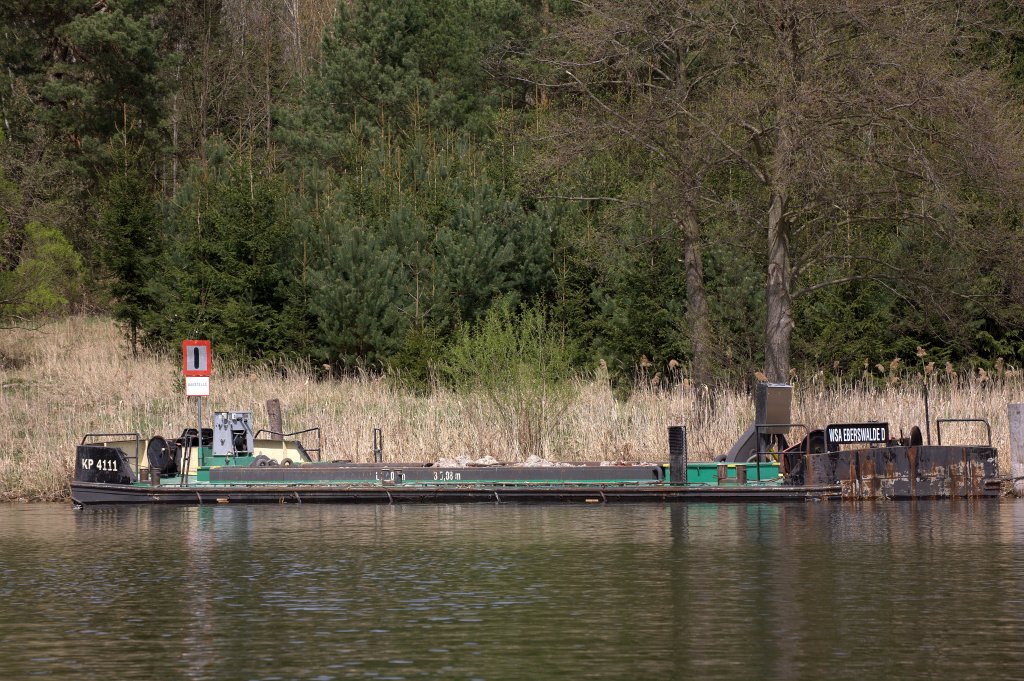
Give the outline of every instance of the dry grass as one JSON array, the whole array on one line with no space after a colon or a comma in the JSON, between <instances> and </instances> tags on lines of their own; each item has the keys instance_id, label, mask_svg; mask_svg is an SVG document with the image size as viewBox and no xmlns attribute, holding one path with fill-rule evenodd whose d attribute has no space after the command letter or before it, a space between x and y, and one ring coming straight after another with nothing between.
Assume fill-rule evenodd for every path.
<instances>
[{"instance_id":1,"label":"dry grass","mask_svg":"<svg viewBox=\"0 0 1024 681\"><path fill-rule=\"evenodd\" d=\"M135 432L173 436L194 422L194 406L182 395L178 357L129 357L116 327L107 319L73 318L46 326L41 332L2 331L0 343L0 499L66 499L73 466L73 447L85 432ZM384 379L365 377L326 382L303 370L290 369L285 377L269 369L214 373L212 409L254 411L258 427L265 424L264 400L278 396L284 406L286 430L322 425L326 456L366 461L372 457L372 428L381 427L385 435L385 458L391 460L434 460L442 456L490 456L507 461L526 457L508 424L499 423L487 399L440 390L428 396L418 396ZM666 426L682 423L689 427L691 459L707 459L727 449L754 418L750 396L734 390L717 390L700 404L681 390L639 390L627 401L616 400L604 380L582 380L558 427L545 436L545 456L560 460L664 460L667 456ZM873 419L888 420L894 433L925 421L919 380L908 374L881 387L866 389L854 384L839 389L796 385L793 421L812 424ZM1008 470L1007 403L1024 401L1024 381L1017 374L996 380L954 376L932 384L931 417L974 416L989 419L1003 470ZM977 441L981 434L965 426L949 429L948 438L961 442Z\"/></svg>"}]
</instances>

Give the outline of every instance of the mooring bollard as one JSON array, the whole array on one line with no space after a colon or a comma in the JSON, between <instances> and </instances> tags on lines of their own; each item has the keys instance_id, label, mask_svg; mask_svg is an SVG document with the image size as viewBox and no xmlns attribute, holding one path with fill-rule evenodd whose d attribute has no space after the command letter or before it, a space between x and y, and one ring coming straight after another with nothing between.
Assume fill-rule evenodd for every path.
<instances>
[{"instance_id":1,"label":"mooring bollard","mask_svg":"<svg viewBox=\"0 0 1024 681\"><path fill-rule=\"evenodd\" d=\"M378 428L373 428L373 455L374 463L383 463L383 436L382 429Z\"/></svg>"},{"instance_id":2,"label":"mooring bollard","mask_svg":"<svg viewBox=\"0 0 1024 681\"><path fill-rule=\"evenodd\" d=\"M668 426L669 450L669 481L674 484L687 483L687 466L688 462L687 441L687 435L685 426Z\"/></svg>"},{"instance_id":3,"label":"mooring bollard","mask_svg":"<svg viewBox=\"0 0 1024 681\"><path fill-rule=\"evenodd\" d=\"M1019 497L1024 496L1024 404L1008 404L1008 418L1010 441L1010 475L1012 482L1014 495Z\"/></svg>"},{"instance_id":4,"label":"mooring bollard","mask_svg":"<svg viewBox=\"0 0 1024 681\"><path fill-rule=\"evenodd\" d=\"M718 484L720 485L727 481L728 475L728 465L724 463L719 463L717 467L717 476Z\"/></svg>"},{"instance_id":5,"label":"mooring bollard","mask_svg":"<svg viewBox=\"0 0 1024 681\"><path fill-rule=\"evenodd\" d=\"M736 483L739 485L745 485L747 481L747 467L744 465L736 465Z\"/></svg>"}]
</instances>

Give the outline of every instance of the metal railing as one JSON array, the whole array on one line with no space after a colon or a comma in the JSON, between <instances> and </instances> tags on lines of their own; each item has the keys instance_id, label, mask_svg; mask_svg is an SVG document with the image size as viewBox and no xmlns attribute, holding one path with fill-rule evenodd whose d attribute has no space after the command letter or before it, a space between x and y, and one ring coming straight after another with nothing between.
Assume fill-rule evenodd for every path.
<instances>
[{"instance_id":1,"label":"metal railing","mask_svg":"<svg viewBox=\"0 0 1024 681\"><path fill-rule=\"evenodd\" d=\"M183 487L188 486L188 476L192 460L192 449L194 445L199 452L202 446L202 433L194 433L195 429L186 429L181 436L182 444L181 469L179 472L179 487Z\"/></svg>"},{"instance_id":2,"label":"metal railing","mask_svg":"<svg viewBox=\"0 0 1024 681\"><path fill-rule=\"evenodd\" d=\"M322 444L321 427L314 427L298 431L287 433L283 433L266 429L261 429L254 434L254 439L259 438L261 434L266 433L270 435L276 436L281 439L290 438L316 432L316 448L309 448L304 445L300 438L299 443L304 452L316 452L316 458L317 462L321 461Z\"/></svg>"},{"instance_id":3,"label":"metal railing","mask_svg":"<svg viewBox=\"0 0 1024 681\"><path fill-rule=\"evenodd\" d=\"M781 424L755 424L755 436L757 443L757 449L755 457L757 476L757 481L761 481L762 479L760 466L763 456L776 454L780 463L780 472L785 473L783 459L781 449L775 452L765 451L761 451L762 441L762 431L767 431L767 429L778 429L785 428L787 431L793 428L801 428L805 434L804 438L807 443L805 454L809 454L811 445L810 430L806 424L800 423L783 423ZM781 433L771 433L765 432L764 435L784 435Z\"/></svg>"},{"instance_id":4,"label":"metal railing","mask_svg":"<svg viewBox=\"0 0 1024 681\"><path fill-rule=\"evenodd\" d=\"M987 446L992 447L991 428L989 423L986 419L978 418L946 418L942 419L936 419L937 439L938 446L942 446L942 431L941 427L943 423L983 423L987 431Z\"/></svg>"},{"instance_id":5,"label":"metal railing","mask_svg":"<svg viewBox=\"0 0 1024 681\"><path fill-rule=\"evenodd\" d=\"M134 457L125 452L126 457L134 460L134 471L137 477L141 477L140 464L140 451L142 438L139 432L132 432L130 433L88 433L84 435L80 444L85 445L90 438L97 439L123 438L127 437L133 439L135 443L135 448Z\"/></svg>"}]
</instances>

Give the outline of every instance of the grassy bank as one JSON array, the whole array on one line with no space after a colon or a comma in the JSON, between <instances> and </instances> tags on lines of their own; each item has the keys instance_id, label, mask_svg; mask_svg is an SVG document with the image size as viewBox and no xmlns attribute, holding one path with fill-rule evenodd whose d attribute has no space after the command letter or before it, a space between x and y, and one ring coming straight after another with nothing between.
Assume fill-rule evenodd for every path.
<instances>
[{"instance_id":1,"label":"grassy bank","mask_svg":"<svg viewBox=\"0 0 1024 681\"><path fill-rule=\"evenodd\" d=\"M73 467L73 448L85 432L134 432L175 436L194 419L194 407L182 394L179 357L129 357L116 327L107 319L71 318L34 332L9 330L0 333L0 499L65 499ZM291 367L285 372L267 369L214 372L211 403L213 410L253 410L259 427L266 425L264 400L278 396L284 406L286 431L319 424L324 430L325 452L332 458L372 459L372 427L384 429L387 459L434 460L442 456L492 456L503 461L526 458L520 426L498 416L494 403L485 397L440 390L421 397L384 379L364 377L333 381ZM543 433L544 455L557 460L665 460L667 426L682 423L689 427L691 459L709 459L728 448L753 419L753 403L744 392L716 389L698 408L688 391L641 389L626 400L616 400L605 382L591 378L577 381L574 394L555 425ZM925 421L919 379L909 373L867 390L855 383L839 389L796 383L793 421L811 424L870 419L889 420L894 433ZM932 379L931 417L976 416L990 420L1004 471L1008 469L1007 403L1024 401L1024 383L1018 371L997 378L948 375ZM948 430L952 440L974 441L966 426Z\"/></svg>"}]
</instances>

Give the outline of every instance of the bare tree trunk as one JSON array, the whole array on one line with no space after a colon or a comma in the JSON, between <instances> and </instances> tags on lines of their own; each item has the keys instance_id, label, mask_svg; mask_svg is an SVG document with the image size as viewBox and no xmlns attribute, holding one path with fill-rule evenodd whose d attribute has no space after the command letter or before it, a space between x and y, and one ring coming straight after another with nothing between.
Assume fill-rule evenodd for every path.
<instances>
[{"instance_id":1,"label":"bare tree trunk","mask_svg":"<svg viewBox=\"0 0 1024 681\"><path fill-rule=\"evenodd\" d=\"M772 190L768 216L767 316L765 335L766 343L765 347L766 373L771 382L785 383L789 380L791 340L794 323L792 317L791 275L789 257L790 226L784 218L786 195L785 190Z\"/></svg>"},{"instance_id":2,"label":"bare tree trunk","mask_svg":"<svg viewBox=\"0 0 1024 681\"><path fill-rule=\"evenodd\" d=\"M265 144L266 152L269 158L271 147L272 125L273 90L272 85L272 67L273 53L272 32L270 28L266 26L263 38L265 43L265 81L264 85L265 109L264 113L265 119Z\"/></svg>"},{"instance_id":3,"label":"bare tree trunk","mask_svg":"<svg viewBox=\"0 0 1024 681\"><path fill-rule=\"evenodd\" d=\"M550 4L549 0L542 0L541 7L541 30L543 35L547 36L549 32L550 13ZM537 87L538 101L539 106L543 108L549 104L550 96L548 88L542 87Z\"/></svg>"},{"instance_id":4,"label":"bare tree trunk","mask_svg":"<svg viewBox=\"0 0 1024 681\"><path fill-rule=\"evenodd\" d=\"M177 192L178 166L179 150L179 107L178 100L181 89L181 68L180 64L175 69L175 74L174 93L172 99L172 123L171 158L172 165L171 180L171 197L175 196ZM180 54L182 50L180 44L175 51Z\"/></svg>"},{"instance_id":5,"label":"bare tree trunk","mask_svg":"<svg viewBox=\"0 0 1024 681\"><path fill-rule=\"evenodd\" d=\"M699 224L692 208L688 208L683 216L684 263L686 275L687 317L692 352L691 367L693 381L697 387L710 383L710 358L711 338L702 260L699 238Z\"/></svg>"},{"instance_id":6,"label":"bare tree trunk","mask_svg":"<svg viewBox=\"0 0 1024 681\"><path fill-rule=\"evenodd\" d=\"M776 109L779 122L774 154L773 175L767 183L770 189L767 230L768 234L765 348L765 370L769 381L786 384L789 380L792 334L795 325L792 316L792 272L790 264L791 221L786 217L790 183L789 175L802 138L790 118L798 115L792 110L799 98L800 84L803 80L803 60L800 39L800 18L797 8L786 2L780 7L782 15L777 36L779 61L782 67L779 71Z\"/></svg>"},{"instance_id":7,"label":"bare tree trunk","mask_svg":"<svg viewBox=\"0 0 1024 681\"><path fill-rule=\"evenodd\" d=\"M302 31L300 17L300 6L298 0L292 0L291 7L294 23L294 50L295 48L294 60L295 60L293 73L297 73L304 77L305 73L305 64L302 49Z\"/></svg>"}]
</instances>

